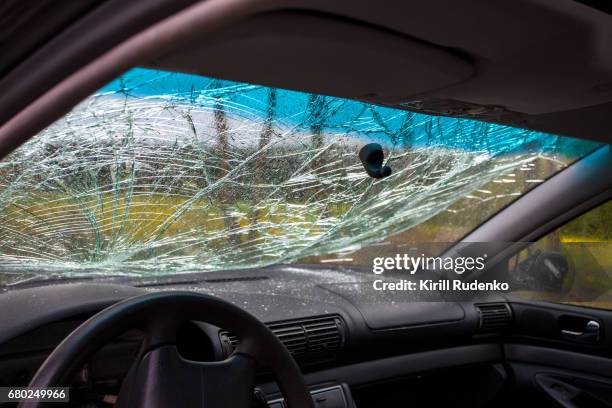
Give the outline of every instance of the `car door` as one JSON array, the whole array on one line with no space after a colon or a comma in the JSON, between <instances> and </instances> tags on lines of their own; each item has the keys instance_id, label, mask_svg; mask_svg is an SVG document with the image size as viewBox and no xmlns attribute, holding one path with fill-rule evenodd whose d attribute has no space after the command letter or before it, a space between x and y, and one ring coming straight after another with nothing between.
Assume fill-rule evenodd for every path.
<instances>
[{"instance_id":1,"label":"car door","mask_svg":"<svg viewBox=\"0 0 612 408\"><path fill-rule=\"evenodd\" d=\"M506 267L507 278L513 282L513 291L508 297L515 322L503 341L507 367L513 379L505 400L508 407L529 402L529 406L572 407L612 407L612 201L608 201L546 235L508 260Z\"/></svg>"}]
</instances>

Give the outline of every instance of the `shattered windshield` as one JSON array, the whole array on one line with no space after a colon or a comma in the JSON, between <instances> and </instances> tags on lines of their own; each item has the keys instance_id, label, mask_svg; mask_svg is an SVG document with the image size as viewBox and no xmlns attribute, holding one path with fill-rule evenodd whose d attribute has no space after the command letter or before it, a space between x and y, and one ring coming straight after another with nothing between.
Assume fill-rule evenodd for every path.
<instances>
[{"instance_id":1,"label":"shattered windshield","mask_svg":"<svg viewBox=\"0 0 612 408\"><path fill-rule=\"evenodd\" d=\"M24 278L24 273L47 276L114 275L146 275L256 267L282 263L310 263L327 262L352 265L366 264L372 251L420 242L454 242L535 185L598 146L594 143L471 120L431 116L343 99L196 76L135 68L99 91L0 162L0 284ZM380 143L393 174L383 179L371 178L365 171L357 152L368 143Z\"/></svg>"}]
</instances>

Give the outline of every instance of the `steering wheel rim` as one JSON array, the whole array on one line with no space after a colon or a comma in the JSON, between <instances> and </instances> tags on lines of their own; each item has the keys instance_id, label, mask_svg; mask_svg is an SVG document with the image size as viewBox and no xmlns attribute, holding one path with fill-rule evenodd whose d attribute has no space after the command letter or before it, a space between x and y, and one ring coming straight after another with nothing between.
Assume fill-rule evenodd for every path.
<instances>
[{"instance_id":1,"label":"steering wheel rim","mask_svg":"<svg viewBox=\"0 0 612 408\"><path fill-rule=\"evenodd\" d=\"M140 329L146 334L141 351L123 384L116 406L142 406L163 408L169 405L190 406L245 406L246 400L253 401L252 388L255 378L255 363L269 367L276 378L288 408L315 408L300 370L289 352L273 333L259 320L244 310L220 298L205 294L183 291L165 291L133 297L117 303L101 311L80 325L59 344L42 364L28 386L40 388L59 386L66 386L79 368L100 348L129 329ZM179 356L174 345L179 324L186 320L203 321L230 331L238 337L240 341L234 354L222 362L207 363L188 361ZM243 381L250 390L250 395L228 388L232 384L224 377L233 376ZM20 408L37 408L42 406L42 401L26 401L19 404ZM189 391L189 402L172 400L172 395L186 398ZM177 370L170 377L166 371L161 375L160 368ZM155 388L165 386L177 388L165 390ZM157 394L159 401L150 398ZM211 381L215 386L204 386ZM139 387L148 389L138 391Z\"/></svg>"}]
</instances>

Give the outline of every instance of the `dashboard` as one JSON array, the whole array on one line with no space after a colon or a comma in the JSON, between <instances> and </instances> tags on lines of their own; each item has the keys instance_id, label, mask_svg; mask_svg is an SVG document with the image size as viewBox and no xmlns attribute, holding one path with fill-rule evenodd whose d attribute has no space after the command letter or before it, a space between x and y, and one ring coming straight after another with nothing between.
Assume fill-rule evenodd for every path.
<instances>
[{"instance_id":1,"label":"dashboard","mask_svg":"<svg viewBox=\"0 0 612 408\"><path fill-rule=\"evenodd\" d=\"M188 275L170 278L151 278L136 280L108 279L104 282L73 282L14 289L0 295L0 308L4 317L0 322L0 386L26 385L37 368L58 343L81 323L104 308L124 299L149 292L173 290L201 292L218 296L245 309L267 324L293 355L304 373L318 407L351 407L355 398L368 402L358 406L374 406L379 400L374 398L389 381L404 381L412 376L451 369L488 370L503 358L502 346L495 340L511 322L512 312L502 296L474 302L439 302L386 292L373 293L371 274L353 271L318 267L279 266L271 268ZM132 329L104 347L84 366L74 380L70 397L90 406L112 406L124 377L138 352L143 335ZM182 324L177 340L178 352L186 359L200 361L219 361L229 356L240 340L228 331L204 322L187 321ZM272 377L263 367L258 373L258 393L275 408L283 407L282 401Z\"/></svg>"}]
</instances>

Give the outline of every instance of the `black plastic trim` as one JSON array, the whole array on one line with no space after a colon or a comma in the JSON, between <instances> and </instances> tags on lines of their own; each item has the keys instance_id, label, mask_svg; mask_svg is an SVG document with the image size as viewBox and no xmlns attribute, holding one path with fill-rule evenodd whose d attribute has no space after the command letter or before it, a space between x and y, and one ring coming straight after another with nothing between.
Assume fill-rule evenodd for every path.
<instances>
[{"instance_id":1,"label":"black plastic trim","mask_svg":"<svg viewBox=\"0 0 612 408\"><path fill-rule=\"evenodd\" d=\"M599 375L607 377L612 377L612 359L603 357L545 347L517 344L504 344L504 350L506 358L509 362L522 362L535 365L541 365L549 367L553 367Z\"/></svg>"},{"instance_id":2,"label":"black plastic trim","mask_svg":"<svg viewBox=\"0 0 612 408\"><path fill-rule=\"evenodd\" d=\"M365 384L398 377L425 372L438 369L476 364L501 362L504 358L502 345L494 343L450 348L403 355L333 368L304 375L307 384L314 384L332 381L346 383L352 386ZM259 386L268 394L278 392L275 383L267 383Z\"/></svg>"}]
</instances>

